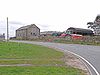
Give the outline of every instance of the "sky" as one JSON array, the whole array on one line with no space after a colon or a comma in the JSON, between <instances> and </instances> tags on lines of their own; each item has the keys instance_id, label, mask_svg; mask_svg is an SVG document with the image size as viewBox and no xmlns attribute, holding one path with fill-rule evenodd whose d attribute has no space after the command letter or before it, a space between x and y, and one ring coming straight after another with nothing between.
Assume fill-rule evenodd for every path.
<instances>
[{"instance_id":1,"label":"sky","mask_svg":"<svg viewBox=\"0 0 100 75\"><path fill-rule=\"evenodd\" d=\"M15 36L15 30L22 26L28 25L31 24L35 24L41 29L41 33L43 31L63 31L68 30L66 29L70 27L87 28L87 22L93 22L98 14L100 14L100 0L0 0L0 32L1 34L4 33L6 34L6 19L8 16L9 20L9 33L10 37Z\"/></svg>"}]
</instances>

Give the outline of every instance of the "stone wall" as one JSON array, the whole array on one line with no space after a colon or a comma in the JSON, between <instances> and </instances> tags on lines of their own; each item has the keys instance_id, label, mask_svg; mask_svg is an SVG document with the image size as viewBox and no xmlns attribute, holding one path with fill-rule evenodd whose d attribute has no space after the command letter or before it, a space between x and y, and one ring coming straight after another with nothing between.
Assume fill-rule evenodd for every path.
<instances>
[{"instance_id":1,"label":"stone wall","mask_svg":"<svg viewBox=\"0 0 100 75\"><path fill-rule=\"evenodd\" d=\"M16 33L16 38L19 39L26 39L26 29L22 30L17 30Z\"/></svg>"},{"instance_id":2,"label":"stone wall","mask_svg":"<svg viewBox=\"0 0 100 75\"><path fill-rule=\"evenodd\" d=\"M30 39L38 38L40 35L40 29L39 29L36 27L33 26L27 29L27 38Z\"/></svg>"}]
</instances>

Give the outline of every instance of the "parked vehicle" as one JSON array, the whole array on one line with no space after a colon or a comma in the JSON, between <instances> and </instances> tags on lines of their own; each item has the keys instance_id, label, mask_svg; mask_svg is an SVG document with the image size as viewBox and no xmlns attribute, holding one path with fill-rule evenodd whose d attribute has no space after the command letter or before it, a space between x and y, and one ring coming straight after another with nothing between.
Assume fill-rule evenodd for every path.
<instances>
[{"instance_id":1,"label":"parked vehicle","mask_svg":"<svg viewBox=\"0 0 100 75\"><path fill-rule=\"evenodd\" d=\"M72 39L82 39L84 37L82 35L76 34L70 34Z\"/></svg>"}]
</instances>

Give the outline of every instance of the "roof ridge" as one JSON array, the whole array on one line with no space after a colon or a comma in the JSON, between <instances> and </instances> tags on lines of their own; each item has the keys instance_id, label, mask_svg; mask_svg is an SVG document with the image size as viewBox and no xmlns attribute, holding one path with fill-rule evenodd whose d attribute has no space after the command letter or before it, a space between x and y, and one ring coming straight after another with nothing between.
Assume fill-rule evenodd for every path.
<instances>
[{"instance_id":1,"label":"roof ridge","mask_svg":"<svg viewBox=\"0 0 100 75\"><path fill-rule=\"evenodd\" d=\"M33 25L37 27L35 24L33 24L29 25L23 26L17 29L18 30L27 29L32 26L33 26Z\"/></svg>"}]
</instances>

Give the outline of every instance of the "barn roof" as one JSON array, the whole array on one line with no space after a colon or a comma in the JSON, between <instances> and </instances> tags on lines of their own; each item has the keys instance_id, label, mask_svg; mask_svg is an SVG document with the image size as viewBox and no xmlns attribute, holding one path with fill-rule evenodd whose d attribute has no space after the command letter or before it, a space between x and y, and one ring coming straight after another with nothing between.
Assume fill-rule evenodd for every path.
<instances>
[{"instance_id":1,"label":"barn roof","mask_svg":"<svg viewBox=\"0 0 100 75\"><path fill-rule=\"evenodd\" d=\"M22 30L27 29L32 26L34 26L38 28L39 29L35 24L30 24L32 25L29 25L21 27L18 29L16 30Z\"/></svg>"},{"instance_id":2,"label":"barn roof","mask_svg":"<svg viewBox=\"0 0 100 75\"><path fill-rule=\"evenodd\" d=\"M77 28L71 27L66 30L73 30L85 32L93 33L93 31L89 29Z\"/></svg>"}]
</instances>

